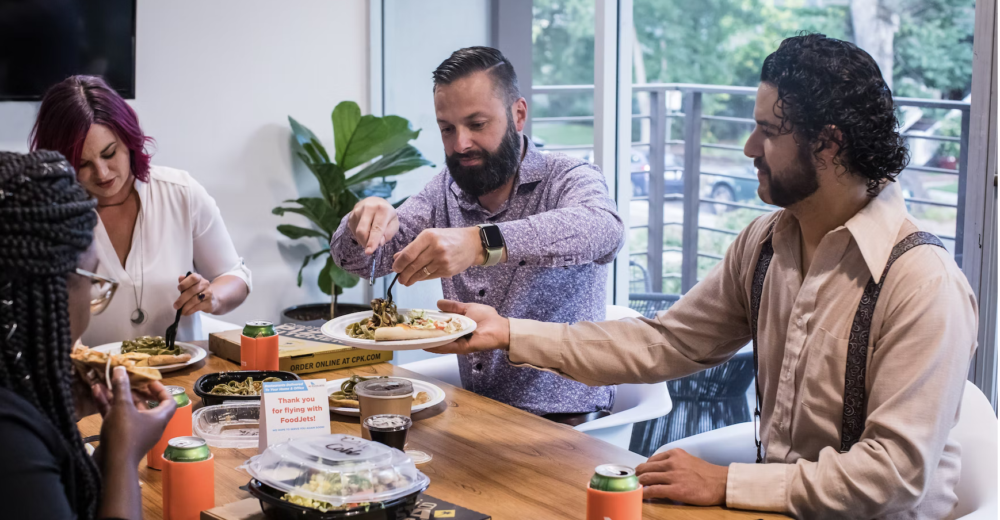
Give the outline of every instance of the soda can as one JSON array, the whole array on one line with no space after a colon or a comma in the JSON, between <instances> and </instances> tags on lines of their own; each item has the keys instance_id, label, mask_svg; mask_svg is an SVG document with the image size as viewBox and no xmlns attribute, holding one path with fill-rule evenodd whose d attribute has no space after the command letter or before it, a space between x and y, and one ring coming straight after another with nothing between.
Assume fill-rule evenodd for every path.
<instances>
[{"instance_id":1,"label":"soda can","mask_svg":"<svg viewBox=\"0 0 1000 520\"><path fill-rule=\"evenodd\" d=\"M642 520L642 501L643 491L633 468L620 465L606 464L597 467L594 474L591 478L587 491L587 520L602 520L609 518L616 520Z\"/></svg>"},{"instance_id":2,"label":"soda can","mask_svg":"<svg viewBox=\"0 0 1000 520\"><path fill-rule=\"evenodd\" d=\"M276 334L273 323L269 321L256 320L247 322L242 332L243 335L249 338L255 338L275 336Z\"/></svg>"},{"instance_id":3,"label":"soda can","mask_svg":"<svg viewBox=\"0 0 1000 520\"><path fill-rule=\"evenodd\" d=\"M590 481L590 488L602 491L613 492L626 492L641 488L634 469L623 465L605 464L597 467Z\"/></svg>"},{"instance_id":4,"label":"soda can","mask_svg":"<svg viewBox=\"0 0 1000 520\"><path fill-rule=\"evenodd\" d=\"M193 435L192 404L183 387L179 386L166 386L167 391L172 395L177 406L175 413L168 423L160 439L147 454L146 463L150 469L163 470L163 460L162 455L168 446L168 441L173 438ZM150 402L146 404L151 408L157 406L158 402Z\"/></svg>"},{"instance_id":5,"label":"soda can","mask_svg":"<svg viewBox=\"0 0 1000 520\"><path fill-rule=\"evenodd\" d=\"M163 458L168 461L177 462L198 462L208 460L212 455L205 440L199 437L189 436L177 437L169 440L168 445L163 454Z\"/></svg>"},{"instance_id":6,"label":"soda can","mask_svg":"<svg viewBox=\"0 0 1000 520\"><path fill-rule=\"evenodd\" d=\"M178 408L186 406L191 402L184 388L180 386L169 385L164 388L173 396ZM160 401L147 401L147 406L151 409L157 407Z\"/></svg>"},{"instance_id":7,"label":"soda can","mask_svg":"<svg viewBox=\"0 0 1000 520\"><path fill-rule=\"evenodd\" d=\"M162 457L164 464L162 483L164 520L199 520L202 511L215 508L214 471L214 457L205 440L198 437L184 436L170 439Z\"/></svg>"}]
</instances>

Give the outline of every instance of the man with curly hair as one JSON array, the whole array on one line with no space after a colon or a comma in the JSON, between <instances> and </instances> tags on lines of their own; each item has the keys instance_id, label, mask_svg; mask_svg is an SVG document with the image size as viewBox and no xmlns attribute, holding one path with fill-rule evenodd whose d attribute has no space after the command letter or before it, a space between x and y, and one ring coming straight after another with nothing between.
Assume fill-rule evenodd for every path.
<instances>
[{"instance_id":1,"label":"man with curly hair","mask_svg":"<svg viewBox=\"0 0 1000 520\"><path fill-rule=\"evenodd\" d=\"M724 362L752 339L757 369L758 463L712 464L677 449L658 453L637 468L646 498L665 498L695 504L781 512L800 518L906 518L937 519L949 517L957 502L954 488L960 474L960 446L948 436L956 422L969 363L977 345L977 303L964 275L936 237L923 231L907 212L896 178L908 161L889 90L874 59L855 45L815 34L787 38L763 64L754 113L756 127L745 145L745 154L756 161L761 199L784 209L751 222L730 247L723 261L679 302L656 318L570 325L501 318L490 306L441 301L442 310L463 313L479 322L475 334L435 351L467 353L504 348L511 363L553 371L587 384L652 383L686 376Z\"/></svg>"}]
</instances>

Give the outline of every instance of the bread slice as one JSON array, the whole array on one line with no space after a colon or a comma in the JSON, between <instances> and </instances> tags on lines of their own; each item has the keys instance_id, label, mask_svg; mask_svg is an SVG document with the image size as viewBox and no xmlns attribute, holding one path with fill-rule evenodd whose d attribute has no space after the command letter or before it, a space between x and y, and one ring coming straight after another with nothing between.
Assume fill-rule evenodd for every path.
<instances>
[{"instance_id":1,"label":"bread slice","mask_svg":"<svg viewBox=\"0 0 1000 520\"><path fill-rule=\"evenodd\" d=\"M153 381L158 381L162 379L160 372L154 368L140 365L139 362L145 362L149 356L145 354L135 353L112 355L94 350L78 344L71 353L71 359L86 382L93 379L90 371L95 371L99 374L104 372L107 379L110 369L123 365L129 373L130 385L135 388L141 388Z\"/></svg>"},{"instance_id":2,"label":"bread slice","mask_svg":"<svg viewBox=\"0 0 1000 520\"><path fill-rule=\"evenodd\" d=\"M410 340L431 338L447 336L449 334L442 330L415 329L405 325L396 325L398 326L380 328L375 330L374 337L375 341L389 341Z\"/></svg>"}]
</instances>

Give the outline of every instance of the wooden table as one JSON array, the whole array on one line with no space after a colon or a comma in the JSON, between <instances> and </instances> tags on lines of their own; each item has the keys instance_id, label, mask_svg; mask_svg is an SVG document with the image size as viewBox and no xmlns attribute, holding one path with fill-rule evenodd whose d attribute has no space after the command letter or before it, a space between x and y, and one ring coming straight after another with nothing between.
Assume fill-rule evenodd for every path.
<instances>
[{"instance_id":1,"label":"wooden table","mask_svg":"<svg viewBox=\"0 0 1000 520\"><path fill-rule=\"evenodd\" d=\"M577 520L585 518L586 485L596 466L606 463L618 463L634 467L645 461L643 457L586 435L567 426L555 423L515 408L390 364L375 365L303 375L305 379L337 379L357 373L363 375L394 375L430 381L446 391L445 402L413 415L414 425L408 436L408 447L433 454L433 461L417 467L432 480L427 494L491 515L494 520L539 518ZM214 449L216 506L251 497L240 488L250 480L247 474L235 468L257 453L256 449ZM732 519L787 518L770 514L729 510L718 507L700 507L661 503L645 503L643 519ZM164 383L183 386L198 408L202 403L191 390L196 379L203 374L238 369L236 364L210 354L205 360L185 370L165 374ZM162 519L161 473L141 465L140 471L145 519ZM359 419L331 414L331 432L360 435ZM99 434L100 418L95 415L79 422L84 436Z\"/></svg>"}]
</instances>

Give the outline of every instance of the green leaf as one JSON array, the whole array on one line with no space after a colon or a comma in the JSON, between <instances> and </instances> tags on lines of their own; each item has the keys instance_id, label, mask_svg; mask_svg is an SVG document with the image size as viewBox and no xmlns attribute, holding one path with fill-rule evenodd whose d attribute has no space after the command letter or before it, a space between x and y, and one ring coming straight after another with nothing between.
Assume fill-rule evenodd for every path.
<instances>
[{"instance_id":1,"label":"green leaf","mask_svg":"<svg viewBox=\"0 0 1000 520\"><path fill-rule=\"evenodd\" d=\"M356 286L359 281L360 277L344 270L335 264L333 264L331 271L331 275L334 282L340 287L349 288Z\"/></svg>"},{"instance_id":2,"label":"green leaf","mask_svg":"<svg viewBox=\"0 0 1000 520\"><path fill-rule=\"evenodd\" d=\"M419 135L419 131L412 130L407 120L397 116L387 116L383 118L367 115L361 118L348 144L342 161L337 161L346 172L379 156L394 152Z\"/></svg>"},{"instance_id":3,"label":"green leaf","mask_svg":"<svg viewBox=\"0 0 1000 520\"><path fill-rule=\"evenodd\" d=\"M335 266L332 260L332 257L327 257L326 264L321 270L317 279L317 283L322 292L328 295L331 295L332 285L331 268Z\"/></svg>"},{"instance_id":4,"label":"green leaf","mask_svg":"<svg viewBox=\"0 0 1000 520\"><path fill-rule=\"evenodd\" d=\"M329 247L316 253L312 254L306 256L298 272L297 279L297 286L302 287L303 277L302 273L304 269L309 263L316 258L324 254L329 254Z\"/></svg>"},{"instance_id":5,"label":"green leaf","mask_svg":"<svg viewBox=\"0 0 1000 520\"><path fill-rule=\"evenodd\" d=\"M382 157L374 163L368 165L357 173L346 179L346 185L350 186L374 178L398 175L423 166L434 166L431 162L424 158L416 148L411 145L407 145L390 154Z\"/></svg>"},{"instance_id":6,"label":"green leaf","mask_svg":"<svg viewBox=\"0 0 1000 520\"><path fill-rule=\"evenodd\" d=\"M308 164L311 162L320 162L320 157L329 163L327 152L313 132L290 116L288 116L289 122L292 129L293 141L293 147L296 154Z\"/></svg>"},{"instance_id":7,"label":"green leaf","mask_svg":"<svg viewBox=\"0 0 1000 520\"><path fill-rule=\"evenodd\" d=\"M353 210L354 206L358 203L359 199L352 191L345 189L339 195L337 216L342 219Z\"/></svg>"},{"instance_id":8,"label":"green leaf","mask_svg":"<svg viewBox=\"0 0 1000 520\"><path fill-rule=\"evenodd\" d=\"M278 232L291 239L298 239L306 237L310 237L325 238L329 244L329 235L320 231L287 224L282 224L277 227Z\"/></svg>"},{"instance_id":9,"label":"green leaf","mask_svg":"<svg viewBox=\"0 0 1000 520\"><path fill-rule=\"evenodd\" d=\"M359 106L354 101L345 101L338 104L335 108L331 117L334 130L335 148L335 152L336 164L344 165L344 158L351 140L361 119L361 112Z\"/></svg>"},{"instance_id":10,"label":"green leaf","mask_svg":"<svg viewBox=\"0 0 1000 520\"><path fill-rule=\"evenodd\" d=\"M325 266L320 272L317 282L320 289L327 295L331 295L332 286L335 282L338 287L347 288L354 287L359 282L359 277L343 270L334 263L332 257L328 256Z\"/></svg>"},{"instance_id":11,"label":"green leaf","mask_svg":"<svg viewBox=\"0 0 1000 520\"><path fill-rule=\"evenodd\" d=\"M332 201L335 194L342 190L345 184L345 179L344 172L337 164L331 163L310 164L310 170L316 178L320 186L322 195L325 200Z\"/></svg>"},{"instance_id":12,"label":"green leaf","mask_svg":"<svg viewBox=\"0 0 1000 520\"><path fill-rule=\"evenodd\" d=\"M417 139L420 133L420 129L414 130L412 129L408 120L402 117L393 115L389 115L382 118L385 122L387 126L387 133L388 137L383 144L381 154L386 155L390 154L402 147L412 140Z\"/></svg>"},{"instance_id":13,"label":"green leaf","mask_svg":"<svg viewBox=\"0 0 1000 520\"><path fill-rule=\"evenodd\" d=\"M392 204L393 207L397 209L408 200L409 197L404 197L404 198Z\"/></svg>"},{"instance_id":14,"label":"green leaf","mask_svg":"<svg viewBox=\"0 0 1000 520\"><path fill-rule=\"evenodd\" d=\"M325 199L312 197L314 198L301 198L293 200L286 200L285 203L297 203L301 205L301 208L291 207L278 207L273 209L272 213L283 216L287 212L300 214L308 218L321 229L331 236L339 226L341 218L336 213L333 207Z\"/></svg>"}]
</instances>

